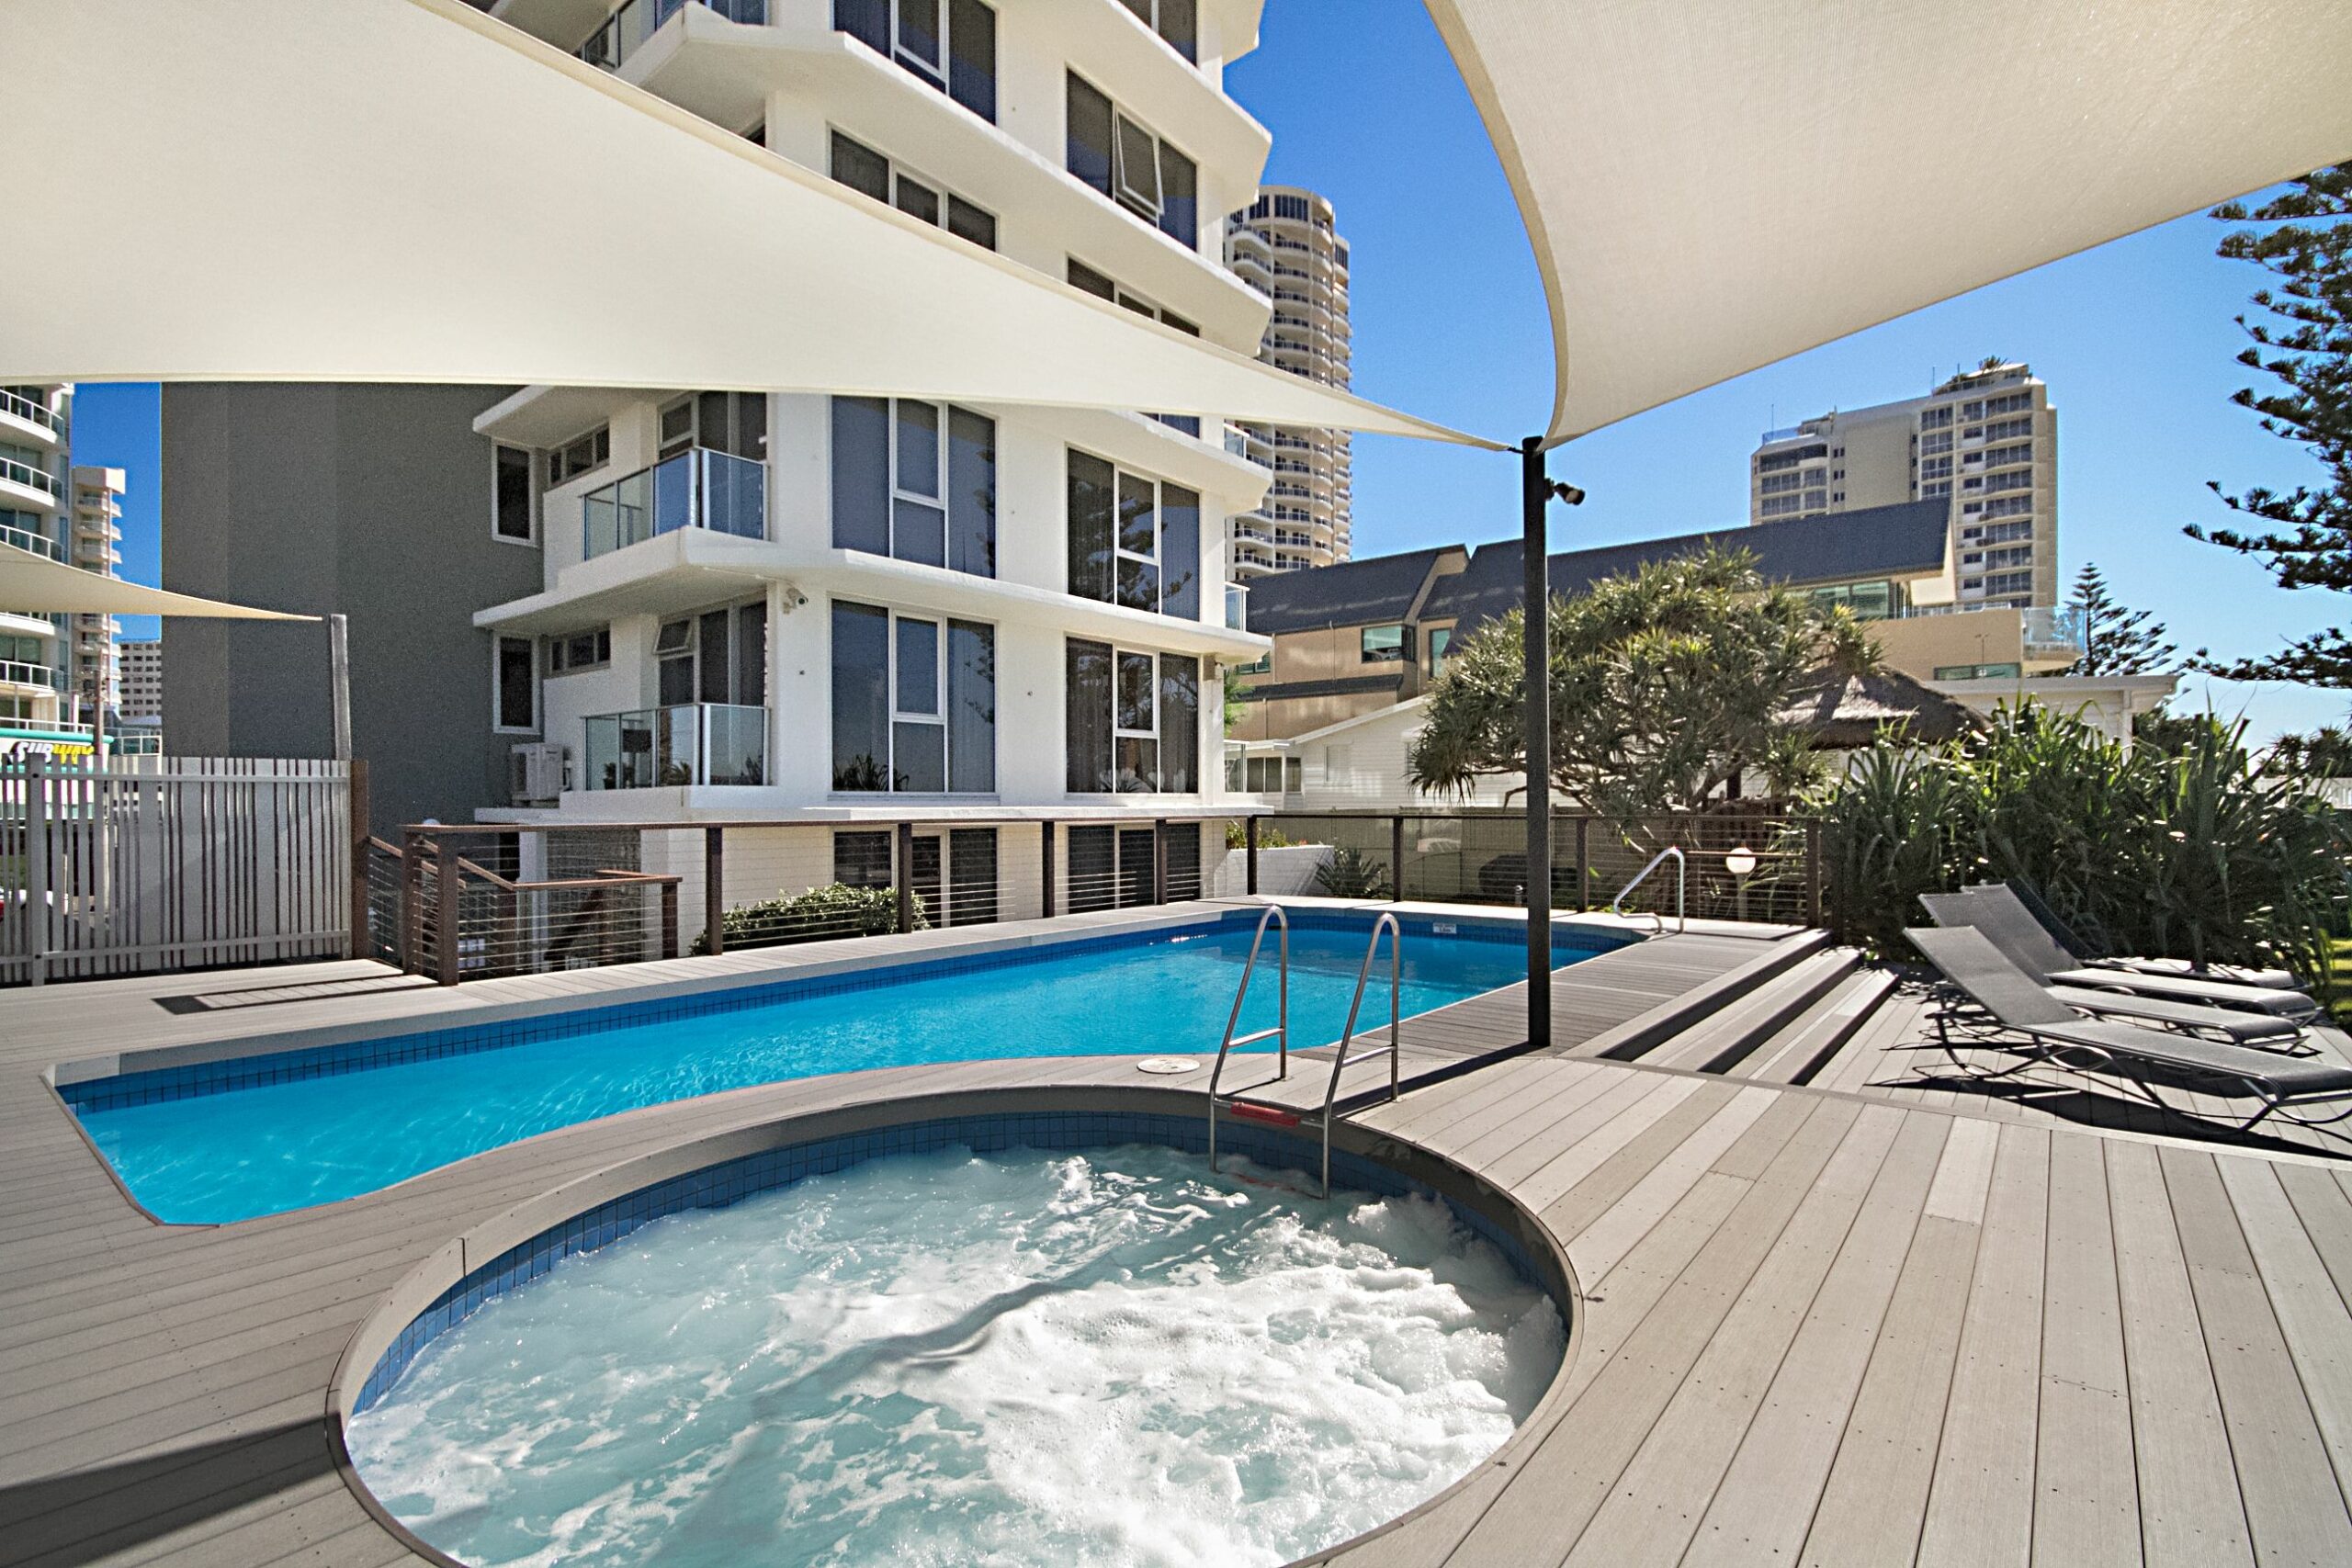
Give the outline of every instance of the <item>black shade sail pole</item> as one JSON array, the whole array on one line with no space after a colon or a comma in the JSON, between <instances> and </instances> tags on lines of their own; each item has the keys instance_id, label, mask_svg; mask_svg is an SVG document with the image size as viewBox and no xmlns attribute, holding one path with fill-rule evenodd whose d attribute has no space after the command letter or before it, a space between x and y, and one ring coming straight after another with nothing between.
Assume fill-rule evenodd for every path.
<instances>
[{"instance_id":1,"label":"black shade sail pole","mask_svg":"<svg viewBox=\"0 0 2352 1568\"><path fill-rule=\"evenodd\" d=\"M1553 896L1549 784L1551 756L1548 664L1548 592L1545 507L1552 492L1539 437L1530 436L1520 446L1522 462L1526 784L1526 834L1525 883L1528 968L1527 1035L1530 1049L1544 1049L1551 1044L1551 920Z\"/></svg>"}]
</instances>

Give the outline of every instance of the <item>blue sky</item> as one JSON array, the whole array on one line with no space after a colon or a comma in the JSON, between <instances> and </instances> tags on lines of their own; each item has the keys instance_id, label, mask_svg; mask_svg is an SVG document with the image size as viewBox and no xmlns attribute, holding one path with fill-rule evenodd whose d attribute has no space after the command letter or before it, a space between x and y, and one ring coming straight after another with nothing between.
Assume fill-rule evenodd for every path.
<instances>
[{"instance_id":1,"label":"blue sky","mask_svg":"<svg viewBox=\"0 0 2352 1568\"><path fill-rule=\"evenodd\" d=\"M2259 564L2184 538L2180 525L2226 514L2205 483L2290 485L2317 479L2317 466L2226 400L2245 378L2232 358L2243 341L2233 319L2262 275L2212 254L2222 225L2193 216L1859 334L1596 433L1554 457L1554 470L1589 491L1582 508L1553 511L1555 547L1621 542L1744 522L1747 457L1762 430L1818 412L1921 393L1937 376L1991 354L2030 361L2059 411L2061 574L2095 560L2125 602L2157 613L2183 648L2255 653L2341 618L2339 595L2278 591ZM1540 427L1550 407L1550 341L1541 286L1505 180L1468 97L1419 0L1270 0L1261 49L1230 69L1227 86L1274 134L1268 180L1307 186L1331 197L1352 251L1356 389L1366 395L1478 433L1510 440ZM1356 442L1355 542L1361 555L1450 541L1478 543L1517 532L1514 458L1368 436ZM127 575L153 583L158 570L156 399L153 388L88 386L77 399L74 460L130 469L123 547ZM2346 695L2288 686L2241 687L2196 679L2183 695L2250 718L2257 739L2343 717Z\"/></svg>"}]
</instances>

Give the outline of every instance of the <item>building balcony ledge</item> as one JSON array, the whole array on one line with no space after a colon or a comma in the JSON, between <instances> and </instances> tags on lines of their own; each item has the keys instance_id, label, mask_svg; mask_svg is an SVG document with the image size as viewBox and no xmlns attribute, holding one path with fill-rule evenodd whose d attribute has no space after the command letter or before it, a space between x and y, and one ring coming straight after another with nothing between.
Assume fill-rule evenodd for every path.
<instances>
[{"instance_id":1,"label":"building balcony ledge","mask_svg":"<svg viewBox=\"0 0 2352 1568\"><path fill-rule=\"evenodd\" d=\"M1244 111L1114 6L1092 0L1050 0L1088 35L1139 34L1118 47L1165 54L1141 80L1123 65L1114 79L1123 102L1196 159L1202 169L1203 249L1188 248L1120 209L1067 173L1061 162L1013 138L842 31L782 23L736 23L700 5L688 5L631 54L616 74L717 124L741 128L762 118L770 93L786 92L820 107L831 124L996 213L1001 223L1056 236L1056 251L1074 254L1200 326L1206 338L1245 353L1253 349L1267 318L1267 300L1220 264L1211 226L1224 197L1258 178L1271 139ZM1186 101L1181 113L1166 112L1144 82L1161 78ZM1070 54L1083 74L1080 48Z\"/></svg>"}]
</instances>

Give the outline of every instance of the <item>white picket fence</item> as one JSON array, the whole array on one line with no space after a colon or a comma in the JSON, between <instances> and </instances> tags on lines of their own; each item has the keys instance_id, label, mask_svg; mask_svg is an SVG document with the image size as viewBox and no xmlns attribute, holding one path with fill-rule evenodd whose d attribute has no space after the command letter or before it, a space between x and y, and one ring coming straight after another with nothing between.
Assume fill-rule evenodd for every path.
<instances>
[{"instance_id":1,"label":"white picket fence","mask_svg":"<svg viewBox=\"0 0 2352 1568\"><path fill-rule=\"evenodd\" d=\"M352 903L352 768L327 761L124 757L89 765L31 755L0 760L0 985L343 955L348 950Z\"/></svg>"}]
</instances>

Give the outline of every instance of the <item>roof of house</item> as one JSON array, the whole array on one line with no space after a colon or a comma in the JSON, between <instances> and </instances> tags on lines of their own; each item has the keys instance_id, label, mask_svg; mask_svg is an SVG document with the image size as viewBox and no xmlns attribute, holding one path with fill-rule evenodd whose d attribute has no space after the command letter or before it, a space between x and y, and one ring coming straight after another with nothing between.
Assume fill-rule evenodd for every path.
<instances>
[{"instance_id":1,"label":"roof of house","mask_svg":"<svg viewBox=\"0 0 2352 1568\"><path fill-rule=\"evenodd\" d=\"M1933 745L1984 728L1984 720L1966 705L1891 669L1841 678L1826 674L1775 715L1781 723L1802 725L1812 730L1815 749L1849 750L1870 746L1883 730L1900 726L1908 739Z\"/></svg>"},{"instance_id":2,"label":"roof of house","mask_svg":"<svg viewBox=\"0 0 2352 1568\"><path fill-rule=\"evenodd\" d=\"M1939 498L1555 554L1549 558L1548 579L1555 594L1578 592L1601 579L1714 544L1747 550L1768 580L1796 583L1828 582L1939 570L1945 561L1949 498ZM1519 606L1522 595L1521 542L1507 539L1477 547L1465 571L1442 580L1422 609L1424 618L1454 617L1462 632Z\"/></svg>"},{"instance_id":3,"label":"roof of house","mask_svg":"<svg viewBox=\"0 0 2352 1568\"><path fill-rule=\"evenodd\" d=\"M1408 618L1433 566L1444 553L1463 550L1461 546L1439 546L1396 555L1361 558L1328 567L1306 569L1259 577L1250 581L1249 630L1263 635L1400 621Z\"/></svg>"}]
</instances>

